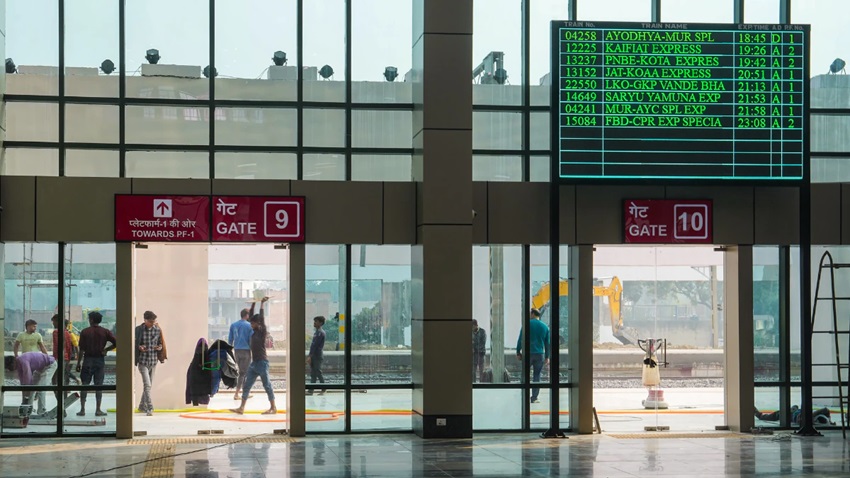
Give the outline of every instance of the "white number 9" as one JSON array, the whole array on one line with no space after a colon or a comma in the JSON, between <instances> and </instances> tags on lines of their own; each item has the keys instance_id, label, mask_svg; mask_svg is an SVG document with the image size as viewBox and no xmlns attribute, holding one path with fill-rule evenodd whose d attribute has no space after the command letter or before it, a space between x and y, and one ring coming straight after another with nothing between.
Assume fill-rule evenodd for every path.
<instances>
[{"instance_id":1,"label":"white number 9","mask_svg":"<svg viewBox=\"0 0 850 478\"><path fill-rule=\"evenodd\" d=\"M280 209L275 213L276 227L279 229L286 229L288 225L289 219L287 210Z\"/></svg>"}]
</instances>

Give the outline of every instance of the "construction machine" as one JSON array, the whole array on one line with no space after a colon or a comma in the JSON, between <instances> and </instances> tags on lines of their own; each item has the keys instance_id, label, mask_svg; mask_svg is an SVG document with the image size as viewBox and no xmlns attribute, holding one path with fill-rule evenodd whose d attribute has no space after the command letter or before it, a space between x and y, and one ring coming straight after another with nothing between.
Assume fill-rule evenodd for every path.
<instances>
[{"instance_id":1,"label":"construction machine","mask_svg":"<svg viewBox=\"0 0 850 478\"><path fill-rule=\"evenodd\" d=\"M637 331L633 328L624 326L623 321L621 304L623 288L621 283L618 277L613 276L608 286L598 285L593 287L593 295L608 298L609 305L610 319L613 335L622 343L626 345L637 345L638 337ZM551 297L550 285L547 281L538 290L532 298L531 303L532 307L542 312L549 302ZM559 296L568 296L569 290L568 280L562 278L559 282Z\"/></svg>"}]
</instances>

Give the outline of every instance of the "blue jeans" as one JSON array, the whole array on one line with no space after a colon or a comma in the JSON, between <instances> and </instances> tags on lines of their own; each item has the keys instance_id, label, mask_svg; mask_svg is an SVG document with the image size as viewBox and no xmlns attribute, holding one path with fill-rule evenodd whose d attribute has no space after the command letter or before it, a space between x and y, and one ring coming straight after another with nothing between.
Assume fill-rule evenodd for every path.
<instances>
[{"instance_id":1,"label":"blue jeans","mask_svg":"<svg viewBox=\"0 0 850 478\"><path fill-rule=\"evenodd\" d=\"M544 363L544 354L530 354L530 361L532 368L532 383L536 383L540 382L541 377L541 373ZM534 387L536 388L532 388L532 392L531 399L532 401L537 399L539 394L539 387Z\"/></svg>"},{"instance_id":2,"label":"blue jeans","mask_svg":"<svg viewBox=\"0 0 850 478\"><path fill-rule=\"evenodd\" d=\"M242 400L247 400L250 391L258 377L261 379L264 389L267 394L269 401L274 401L274 395L272 386L269 377L269 360L254 360L250 365L245 379L242 396Z\"/></svg>"}]
</instances>

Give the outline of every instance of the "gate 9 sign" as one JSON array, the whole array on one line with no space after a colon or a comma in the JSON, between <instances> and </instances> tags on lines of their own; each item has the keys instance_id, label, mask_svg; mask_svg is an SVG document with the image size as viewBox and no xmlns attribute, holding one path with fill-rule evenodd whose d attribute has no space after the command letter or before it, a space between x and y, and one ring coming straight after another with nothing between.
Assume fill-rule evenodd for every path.
<instances>
[{"instance_id":1,"label":"gate 9 sign","mask_svg":"<svg viewBox=\"0 0 850 478\"><path fill-rule=\"evenodd\" d=\"M303 242L305 237L304 218L304 197L218 196L212 196L212 242Z\"/></svg>"},{"instance_id":2,"label":"gate 9 sign","mask_svg":"<svg viewBox=\"0 0 850 478\"><path fill-rule=\"evenodd\" d=\"M712 202L708 200L651 200L631 199L624 202L625 243L666 244L713 244L712 225Z\"/></svg>"}]
</instances>

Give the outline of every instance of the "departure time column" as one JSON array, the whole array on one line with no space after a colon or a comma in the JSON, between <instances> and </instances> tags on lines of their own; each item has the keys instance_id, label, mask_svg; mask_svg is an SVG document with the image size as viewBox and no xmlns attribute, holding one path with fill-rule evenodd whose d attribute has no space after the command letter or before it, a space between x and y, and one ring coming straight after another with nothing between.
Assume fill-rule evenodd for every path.
<instances>
[{"instance_id":1,"label":"departure time column","mask_svg":"<svg viewBox=\"0 0 850 478\"><path fill-rule=\"evenodd\" d=\"M604 162L603 95L604 72L603 67L603 31L595 29L560 28L560 40L559 65L562 83L559 87L559 127L561 132L560 149L560 170L563 175L565 162L570 162L569 174L573 176L594 176L604 174Z\"/></svg>"}]
</instances>

